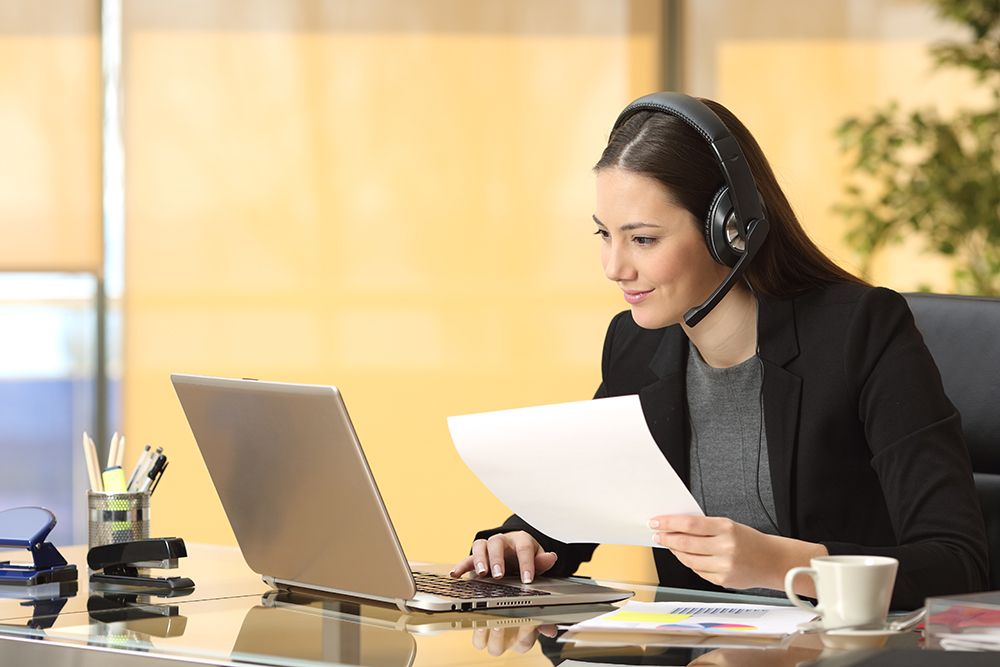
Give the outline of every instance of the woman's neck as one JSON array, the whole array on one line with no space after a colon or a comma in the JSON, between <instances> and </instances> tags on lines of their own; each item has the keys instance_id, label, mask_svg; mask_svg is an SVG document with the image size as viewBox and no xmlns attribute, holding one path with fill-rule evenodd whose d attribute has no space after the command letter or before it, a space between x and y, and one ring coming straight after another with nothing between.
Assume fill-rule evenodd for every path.
<instances>
[{"instance_id":1,"label":"woman's neck","mask_svg":"<svg viewBox=\"0 0 1000 667\"><path fill-rule=\"evenodd\" d=\"M695 327L682 326L690 341L697 349L706 363L712 367L723 368L734 366L757 354L757 299L747 287L741 285L733 288L721 302Z\"/></svg>"}]
</instances>

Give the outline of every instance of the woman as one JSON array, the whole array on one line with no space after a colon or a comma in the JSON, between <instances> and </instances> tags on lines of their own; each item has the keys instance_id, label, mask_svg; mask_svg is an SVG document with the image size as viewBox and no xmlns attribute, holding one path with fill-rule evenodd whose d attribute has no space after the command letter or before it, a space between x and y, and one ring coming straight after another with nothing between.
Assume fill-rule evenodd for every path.
<instances>
[{"instance_id":1,"label":"woman","mask_svg":"<svg viewBox=\"0 0 1000 667\"><path fill-rule=\"evenodd\" d=\"M670 93L643 97L624 110L596 167L596 223L605 275L619 286L630 309L613 318L605 340L598 397L638 394L653 438L704 509L706 516L649 516L656 566L661 585L708 589L782 589L785 571L827 553L895 556L900 562L892 606L919 607L926 596L982 590L987 586L987 545L958 414L944 394L939 375L901 295L868 285L836 266L806 237L757 143L738 119L721 104ZM479 533L470 554L452 572L497 577L518 569L526 583L539 574L568 575L591 556L595 544L560 544L513 516L499 528ZM799 577L797 593L815 595L810 578Z\"/></svg>"}]
</instances>

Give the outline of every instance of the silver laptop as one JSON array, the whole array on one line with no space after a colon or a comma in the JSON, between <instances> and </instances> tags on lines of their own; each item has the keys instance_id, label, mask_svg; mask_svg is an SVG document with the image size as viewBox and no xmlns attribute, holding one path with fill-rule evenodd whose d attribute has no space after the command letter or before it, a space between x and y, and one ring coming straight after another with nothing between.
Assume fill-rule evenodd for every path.
<instances>
[{"instance_id":1,"label":"silver laptop","mask_svg":"<svg viewBox=\"0 0 1000 667\"><path fill-rule=\"evenodd\" d=\"M337 387L305 385L173 374L171 380L248 565L275 588L308 589L395 604L400 610L458 611L488 608L610 602L627 598L633 593L576 581L540 577L526 586L513 577L499 580L455 579L445 574L411 571Z\"/></svg>"}]
</instances>

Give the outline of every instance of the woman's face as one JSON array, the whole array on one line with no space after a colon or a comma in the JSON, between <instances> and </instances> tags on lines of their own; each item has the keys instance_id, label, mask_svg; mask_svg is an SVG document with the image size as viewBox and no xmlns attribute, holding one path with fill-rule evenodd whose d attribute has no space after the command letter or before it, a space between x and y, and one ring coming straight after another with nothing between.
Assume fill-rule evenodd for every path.
<instances>
[{"instance_id":1,"label":"woman's face","mask_svg":"<svg viewBox=\"0 0 1000 667\"><path fill-rule=\"evenodd\" d=\"M713 260L706 246L701 222L674 202L667 188L653 178L618 168L606 168L597 172L595 222L602 240L601 257L606 277L618 284L637 324L650 330L680 322L688 309L702 303L723 280L730 270Z\"/></svg>"}]
</instances>

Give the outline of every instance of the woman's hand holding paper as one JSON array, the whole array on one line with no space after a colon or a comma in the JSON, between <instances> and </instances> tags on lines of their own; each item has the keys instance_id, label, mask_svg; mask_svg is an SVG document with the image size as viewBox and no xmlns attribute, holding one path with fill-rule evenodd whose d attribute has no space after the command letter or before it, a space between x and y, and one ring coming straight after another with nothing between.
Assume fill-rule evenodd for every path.
<instances>
[{"instance_id":1,"label":"woman's hand holding paper","mask_svg":"<svg viewBox=\"0 0 1000 667\"><path fill-rule=\"evenodd\" d=\"M828 555L824 545L764 533L724 517L704 517L680 515L664 515L651 518L648 525L654 530L653 542L671 550L681 563L690 568L703 578L724 588L741 589L758 587L782 590L785 573L792 567L808 564L811 557ZM804 576L801 580L802 595L815 596L810 580Z\"/></svg>"}]
</instances>

